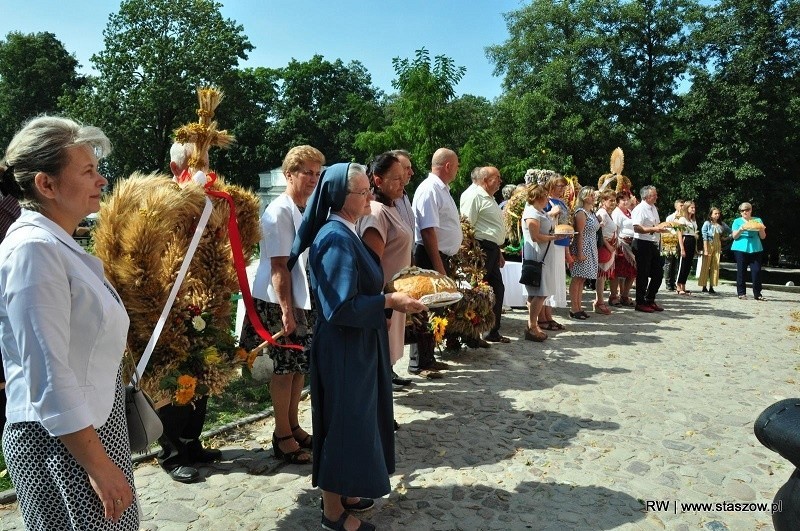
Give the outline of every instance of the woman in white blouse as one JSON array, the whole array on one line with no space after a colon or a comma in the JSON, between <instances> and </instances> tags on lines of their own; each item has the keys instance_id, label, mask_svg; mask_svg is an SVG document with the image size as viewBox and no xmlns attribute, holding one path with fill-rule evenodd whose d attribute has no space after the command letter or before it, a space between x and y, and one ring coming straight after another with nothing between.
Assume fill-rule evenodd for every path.
<instances>
[{"instance_id":1,"label":"woman in white blouse","mask_svg":"<svg viewBox=\"0 0 800 531\"><path fill-rule=\"evenodd\" d=\"M677 221L686 227L678 239L680 251L680 257L676 285L677 293L683 295L691 295L690 291L686 290L686 283L696 251L698 228L696 217L696 209L694 201L686 201L683 205L681 211L681 216Z\"/></svg>"},{"instance_id":2,"label":"woman in white blouse","mask_svg":"<svg viewBox=\"0 0 800 531\"><path fill-rule=\"evenodd\" d=\"M0 337L7 380L7 423L3 436L3 450L8 470L16 489L24 524L29 529L138 529L139 521L124 408L121 365L129 321L118 294L105 278L101 261L85 252L71 237L82 218L99 210L102 190L108 181L98 173L98 158L110 153L111 144L99 128L83 126L69 119L43 116L32 120L11 140L0 168L0 192L19 198L22 212L0 245Z\"/></svg>"}]
</instances>

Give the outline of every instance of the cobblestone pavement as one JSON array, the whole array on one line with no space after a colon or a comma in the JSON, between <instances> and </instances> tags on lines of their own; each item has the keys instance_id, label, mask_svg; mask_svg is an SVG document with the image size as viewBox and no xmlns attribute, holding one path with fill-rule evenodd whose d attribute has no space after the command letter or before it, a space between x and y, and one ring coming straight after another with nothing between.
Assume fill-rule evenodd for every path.
<instances>
[{"instance_id":1,"label":"cobblestone pavement","mask_svg":"<svg viewBox=\"0 0 800 531\"><path fill-rule=\"evenodd\" d=\"M417 380L408 391L395 393L396 417L402 428L397 433L397 470L392 479L393 491L364 516L382 529L477 530L481 529L590 530L606 529L735 530L772 529L769 512L681 511L680 502L769 502L794 468L785 460L760 445L753 434L752 424L762 410L779 399L800 395L800 333L791 331L791 312L800 312L800 294L765 290L769 302L736 299L734 287L721 285L716 296L696 293L689 297L661 292L659 300L667 310L659 314L638 313L629 308L615 309L612 316L595 315L583 322L558 317L568 328L540 344L521 340L527 313L518 309L504 315L502 332L512 337L512 343L443 355L452 368L443 380ZM224 462L201 468L203 481L190 485L175 484L152 461L139 464L135 473L146 530L292 530L320 528L319 492L311 487L309 467L278 463L268 445L274 425L268 418L209 441L223 450ZM15 503L0 507L0 529L23 529ZM645 510L646 501L668 503L668 510ZM309 426L309 400L302 402L304 425ZM406 374L403 360L397 372Z\"/></svg>"}]
</instances>

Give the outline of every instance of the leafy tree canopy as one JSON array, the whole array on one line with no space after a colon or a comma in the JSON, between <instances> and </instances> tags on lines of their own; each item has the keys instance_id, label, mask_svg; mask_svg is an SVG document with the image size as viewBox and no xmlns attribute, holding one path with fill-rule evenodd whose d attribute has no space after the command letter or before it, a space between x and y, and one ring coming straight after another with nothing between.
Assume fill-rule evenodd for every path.
<instances>
[{"instance_id":1,"label":"leafy tree canopy","mask_svg":"<svg viewBox=\"0 0 800 531\"><path fill-rule=\"evenodd\" d=\"M61 110L57 100L65 93L77 90L83 83L83 78L76 73L78 62L52 33L23 34L18 32L10 32L4 41L0 41L0 145L6 146L14 134L26 120L43 113L57 113Z\"/></svg>"},{"instance_id":2,"label":"leafy tree canopy","mask_svg":"<svg viewBox=\"0 0 800 531\"><path fill-rule=\"evenodd\" d=\"M212 0L123 0L117 13L110 16L107 28L103 31L105 48L91 59L100 75L68 103L74 115L83 116L87 122L103 124L116 149L107 161L110 179L125 176L136 170L164 170L167 165L173 130L185 122L197 119L192 110L197 108L196 87L203 85L214 85L226 92L240 79L236 67L253 47L243 33L243 27L223 18L220 12L221 4ZM223 129L227 124L223 121L220 125Z\"/></svg>"}]
</instances>

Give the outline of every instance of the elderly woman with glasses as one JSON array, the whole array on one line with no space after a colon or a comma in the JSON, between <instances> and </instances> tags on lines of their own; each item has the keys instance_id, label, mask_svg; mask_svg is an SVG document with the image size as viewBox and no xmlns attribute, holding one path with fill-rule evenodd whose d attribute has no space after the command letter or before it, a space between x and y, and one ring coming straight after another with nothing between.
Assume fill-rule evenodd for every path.
<instances>
[{"instance_id":1,"label":"elderly woman with glasses","mask_svg":"<svg viewBox=\"0 0 800 531\"><path fill-rule=\"evenodd\" d=\"M290 271L299 255L309 247L309 265L311 272L311 286L319 308L314 338L311 347L311 386L313 441L312 485L321 489L323 504L322 526L326 529L375 529L372 525L349 514L372 506L372 499L390 493L389 476L395 469L392 389L388 334L385 309L413 313L427 310L423 304L402 292L383 294L384 276L378 257L362 241L355 226L360 218L371 213L372 194L365 167L357 164L339 163L326 169L307 207L294 242L288 265Z\"/></svg>"},{"instance_id":2,"label":"elderly woman with glasses","mask_svg":"<svg viewBox=\"0 0 800 531\"><path fill-rule=\"evenodd\" d=\"M740 299L746 299L746 284L744 278L747 269L749 266L751 274L753 295L756 300L762 301L766 300L761 293L762 288L761 275L761 263L763 248L761 241L766 237L765 227L761 219L757 217L752 217L752 204L745 202L739 206L740 217L733 221L731 228L733 241L731 248L737 262L737 294Z\"/></svg>"},{"instance_id":3,"label":"elderly woman with glasses","mask_svg":"<svg viewBox=\"0 0 800 531\"><path fill-rule=\"evenodd\" d=\"M274 406L275 427L272 443L274 457L293 464L309 464L311 459L312 437L301 427L298 416L299 402L309 368L309 349L312 338L313 316L306 271L307 253L301 256L295 268L290 272L287 265L293 242L308 200L318 183L325 158L319 150L309 145L301 145L290 148L283 161L282 168L287 184L285 192L273 200L265 210L261 219L262 237L260 243L260 260L252 288L257 311L264 325L274 333L281 329L285 334L278 342L303 346L302 350L270 346L265 349L273 362L273 375L270 381L270 395ZM243 326L241 344L246 349L255 348L262 341L247 317Z\"/></svg>"}]
</instances>

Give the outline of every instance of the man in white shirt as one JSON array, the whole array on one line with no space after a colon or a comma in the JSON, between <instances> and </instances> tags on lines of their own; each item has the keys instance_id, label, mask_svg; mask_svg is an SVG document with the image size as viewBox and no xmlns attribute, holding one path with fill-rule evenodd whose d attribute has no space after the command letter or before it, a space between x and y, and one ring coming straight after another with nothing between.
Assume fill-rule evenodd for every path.
<instances>
[{"instance_id":1,"label":"man in white shirt","mask_svg":"<svg viewBox=\"0 0 800 531\"><path fill-rule=\"evenodd\" d=\"M459 166L458 155L448 148L440 148L433 154L429 176L418 187L414 195L412 205L415 221L415 244L413 254L414 265L426 269L432 269L446 275L450 273L450 259L460 248L463 237L458 209L449 191L449 184L455 179ZM449 368L447 364L435 360L432 338L421 338L419 342L411 345L408 371L413 374L420 374L431 377L432 371Z\"/></svg>"},{"instance_id":2,"label":"man in white shirt","mask_svg":"<svg viewBox=\"0 0 800 531\"><path fill-rule=\"evenodd\" d=\"M503 301L505 291L501 271L505 261L500 248L506 237L502 211L494 198L494 194L501 188L502 180L499 170L492 166L474 168L471 174L472 183L460 196L460 213L467 218L474 227L476 240L485 254L484 264L486 271L483 280L492 287L495 297L493 312L495 317L494 325L485 339L477 342L475 346L484 346L485 341L509 343L509 338L502 336L499 332Z\"/></svg>"},{"instance_id":3,"label":"man in white shirt","mask_svg":"<svg viewBox=\"0 0 800 531\"><path fill-rule=\"evenodd\" d=\"M635 310L648 313L664 311L662 307L655 303L655 298L663 278L663 263L659 249L660 233L668 231L661 222L655 203L658 198L657 189L653 186L646 186L641 189L641 202L632 210L632 219L634 231L633 250L636 260L637 270Z\"/></svg>"}]
</instances>

